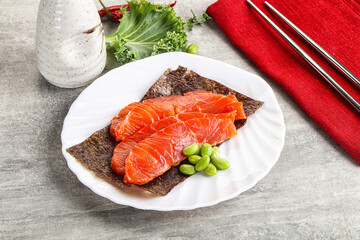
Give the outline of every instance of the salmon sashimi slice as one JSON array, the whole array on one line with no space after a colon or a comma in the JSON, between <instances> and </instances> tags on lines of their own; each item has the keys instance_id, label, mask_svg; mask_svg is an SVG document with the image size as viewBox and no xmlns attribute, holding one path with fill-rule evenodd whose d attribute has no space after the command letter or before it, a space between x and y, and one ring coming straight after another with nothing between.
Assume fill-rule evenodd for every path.
<instances>
[{"instance_id":1,"label":"salmon sashimi slice","mask_svg":"<svg viewBox=\"0 0 360 240\"><path fill-rule=\"evenodd\" d=\"M126 116L131 110L137 106L142 105L140 104L142 103L134 102L128 105L120 111L118 115L116 116L111 120L110 133L114 138L115 136L115 130L118 124L120 124L124 116Z\"/></svg>"},{"instance_id":2,"label":"salmon sashimi slice","mask_svg":"<svg viewBox=\"0 0 360 240\"><path fill-rule=\"evenodd\" d=\"M202 92L198 93L188 94L180 97L166 101L162 101L150 103L144 103L132 109L123 119L120 124L116 127L115 132L116 140L119 141L131 136L142 128L150 124L166 117L185 112L193 112L212 113L216 114L237 111L235 120L246 119L246 115L244 111L242 103L237 101L236 97L231 95L214 94L209 92Z\"/></svg>"},{"instance_id":3,"label":"salmon sashimi slice","mask_svg":"<svg viewBox=\"0 0 360 240\"><path fill-rule=\"evenodd\" d=\"M210 94L208 93L212 94L216 94L217 93L213 93L205 90L199 90L195 91L187 92L183 94L184 96L198 94L203 94L201 93L206 94ZM232 98L235 100L237 100L236 96L234 95L225 95Z\"/></svg>"},{"instance_id":4,"label":"salmon sashimi slice","mask_svg":"<svg viewBox=\"0 0 360 240\"><path fill-rule=\"evenodd\" d=\"M218 144L226 140L231 138L237 134L233 121L230 119L206 118L197 118L186 121L176 123L153 134L134 146L126 159L124 183L140 185L145 184L167 171L170 167L178 165L178 164L187 157L182 153L183 148L195 142L201 145L206 142L212 145Z\"/></svg>"},{"instance_id":5,"label":"salmon sashimi slice","mask_svg":"<svg viewBox=\"0 0 360 240\"><path fill-rule=\"evenodd\" d=\"M222 114L198 113L200 112L191 113L181 113L177 115L167 117L160 120L144 127L130 137L125 139L118 144L113 151L113 155L111 163L112 170L116 173L121 175L125 175L125 161L130 152L135 145L153 134L173 124L184 121L197 118L212 118L229 119L234 123L236 111Z\"/></svg>"},{"instance_id":6,"label":"salmon sashimi slice","mask_svg":"<svg viewBox=\"0 0 360 240\"><path fill-rule=\"evenodd\" d=\"M180 97L182 97L182 95L171 95L169 96L162 96L154 98L147 99L142 102L143 103L150 103L155 102L166 101L176 99Z\"/></svg>"},{"instance_id":7,"label":"salmon sashimi slice","mask_svg":"<svg viewBox=\"0 0 360 240\"><path fill-rule=\"evenodd\" d=\"M238 101L235 95L224 95L226 96L233 99L235 102L231 105L229 105L229 108L232 109L237 109L237 111L238 111L236 116L236 120L246 119L247 117L244 110L242 102L238 102ZM204 93L210 94L209 93L208 91L201 90L197 90L199 91L195 91L184 93L184 96L195 94L199 94ZM214 94L213 92L212 94Z\"/></svg>"},{"instance_id":8,"label":"salmon sashimi slice","mask_svg":"<svg viewBox=\"0 0 360 240\"><path fill-rule=\"evenodd\" d=\"M119 112L118 116L114 117L111 121L110 133L114 138L115 136L115 130L118 124L120 124L124 116L126 116L133 108L142 104L143 103L150 103L154 102L172 100L183 96L181 95L173 95L169 96L163 96L145 100L141 103L137 102L134 102L128 105Z\"/></svg>"}]
</instances>

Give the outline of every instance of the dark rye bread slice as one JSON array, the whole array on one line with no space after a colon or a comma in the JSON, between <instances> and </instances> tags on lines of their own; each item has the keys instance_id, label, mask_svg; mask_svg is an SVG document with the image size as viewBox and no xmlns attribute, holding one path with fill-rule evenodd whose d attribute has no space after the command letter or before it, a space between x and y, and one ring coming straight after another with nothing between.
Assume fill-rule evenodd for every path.
<instances>
[{"instance_id":1,"label":"dark rye bread slice","mask_svg":"<svg viewBox=\"0 0 360 240\"><path fill-rule=\"evenodd\" d=\"M133 185L128 185L123 183L123 176L118 175L113 173L110 166L113 150L117 143L113 137L109 133L109 126L96 132L83 142L67 149L67 151L85 167L94 173L98 177L108 182L117 188L132 187L139 188L160 195L165 195L169 193L171 189L188 177L180 173L179 166L172 167L167 172L151 181L147 184L139 186ZM262 106L263 102L252 99L210 79L205 78L186 68L179 66L177 70L172 71L169 69L152 85L141 100L142 101L151 98L162 96L167 96L177 94L182 94L189 91L202 90L210 91L214 93L225 94L235 94L238 100L243 102L245 111L248 116L252 114ZM246 120L235 121L237 129L243 126L246 122Z\"/></svg>"}]
</instances>

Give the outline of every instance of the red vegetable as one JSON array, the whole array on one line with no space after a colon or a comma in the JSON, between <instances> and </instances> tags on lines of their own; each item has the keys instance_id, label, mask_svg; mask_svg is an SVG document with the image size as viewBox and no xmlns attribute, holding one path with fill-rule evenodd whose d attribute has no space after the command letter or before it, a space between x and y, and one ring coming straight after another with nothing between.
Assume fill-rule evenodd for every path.
<instances>
[{"instance_id":1,"label":"red vegetable","mask_svg":"<svg viewBox=\"0 0 360 240\"><path fill-rule=\"evenodd\" d=\"M130 9L129 4L116 5L108 7L105 7L101 1L102 0L99 0L100 4L104 7L100 10L99 11L100 17L107 16L108 19L115 22L119 21L123 16L123 13L121 12L120 11L121 8L126 7L126 11L130 11ZM171 7L173 7L176 5L177 1L178 0L175 0L174 3L168 5Z\"/></svg>"},{"instance_id":2,"label":"red vegetable","mask_svg":"<svg viewBox=\"0 0 360 240\"><path fill-rule=\"evenodd\" d=\"M106 16L112 21L118 21L122 18L123 14L123 13L119 11L121 8L126 7L128 12L130 9L128 4L123 4L121 5L115 5L110 7L104 8L99 11L99 13L101 17ZM106 9L111 13L111 15L107 14Z\"/></svg>"},{"instance_id":3,"label":"red vegetable","mask_svg":"<svg viewBox=\"0 0 360 240\"><path fill-rule=\"evenodd\" d=\"M168 5L171 7L174 7L176 5L177 1L178 0L175 0L174 3Z\"/></svg>"}]
</instances>

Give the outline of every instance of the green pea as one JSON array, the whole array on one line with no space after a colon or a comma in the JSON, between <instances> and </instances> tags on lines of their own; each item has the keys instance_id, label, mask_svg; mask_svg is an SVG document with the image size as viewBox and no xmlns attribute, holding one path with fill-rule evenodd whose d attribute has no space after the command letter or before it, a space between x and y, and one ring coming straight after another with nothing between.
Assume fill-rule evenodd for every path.
<instances>
[{"instance_id":1,"label":"green pea","mask_svg":"<svg viewBox=\"0 0 360 240\"><path fill-rule=\"evenodd\" d=\"M194 175L192 174L196 173L195 168L193 165L187 164L182 164L180 167L180 172L186 175Z\"/></svg>"},{"instance_id":2,"label":"green pea","mask_svg":"<svg viewBox=\"0 0 360 240\"><path fill-rule=\"evenodd\" d=\"M223 158L219 158L221 157L217 158L213 158L211 159L211 163L216 166L217 169L222 170L228 169L230 166L230 162Z\"/></svg>"},{"instance_id":3,"label":"green pea","mask_svg":"<svg viewBox=\"0 0 360 240\"><path fill-rule=\"evenodd\" d=\"M204 156L196 163L195 168L196 171L201 171L203 170L209 165L210 161L210 157L208 156Z\"/></svg>"},{"instance_id":4,"label":"green pea","mask_svg":"<svg viewBox=\"0 0 360 240\"><path fill-rule=\"evenodd\" d=\"M196 143L192 143L192 144L188 146L183 149L183 152L186 156L190 156L194 154L198 151L199 147L200 146Z\"/></svg>"},{"instance_id":5,"label":"green pea","mask_svg":"<svg viewBox=\"0 0 360 240\"><path fill-rule=\"evenodd\" d=\"M211 156L212 152L212 148L210 144L208 143L204 143L201 148L201 156Z\"/></svg>"},{"instance_id":6,"label":"green pea","mask_svg":"<svg viewBox=\"0 0 360 240\"><path fill-rule=\"evenodd\" d=\"M195 43L192 44L187 47L187 53L194 54L196 54L198 50L198 45Z\"/></svg>"},{"instance_id":7,"label":"green pea","mask_svg":"<svg viewBox=\"0 0 360 240\"><path fill-rule=\"evenodd\" d=\"M218 147L216 146L215 145L212 149L212 153L210 157L211 159L216 158L220 158L220 151Z\"/></svg>"},{"instance_id":8,"label":"green pea","mask_svg":"<svg viewBox=\"0 0 360 240\"><path fill-rule=\"evenodd\" d=\"M195 165L201 158L200 156L196 155L192 155L188 157L189 162Z\"/></svg>"},{"instance_id":9,"label":"green pea","mask_svg":"<svg viewBox=\"0 0 360 240\"><path fill-rule=\"evenodd\" d=\"M204 170L204 171L207 175L212 176L216 175L217 171L217 169L214 165L210 163Z\"/></svg>"}]
</instances>

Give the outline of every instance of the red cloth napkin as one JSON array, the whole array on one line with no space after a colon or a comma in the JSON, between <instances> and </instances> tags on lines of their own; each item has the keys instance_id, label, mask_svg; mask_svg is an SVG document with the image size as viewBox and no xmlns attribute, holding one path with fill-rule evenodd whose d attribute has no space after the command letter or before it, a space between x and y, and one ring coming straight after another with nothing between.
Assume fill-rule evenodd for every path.
<instances>
[{"instance_id":1,"label":"red cloth napkin","mask_svg":"<svg viewBox=\"0 0 360 240\"><path fill-rule=\"evenodd\" d=\"M244 0L220 0L208 7L207 12L214 20L234 45L248 57L254 64L287 92L310 117L356 160L360 163L360 114L338 93L287 44ZM269 0L269 2L303 31L337 59L358 77L360 77L360 1L354 0ZM278 18L267 9L263 4L265 0L253 0L253 2L287 33L293 39L358 101L360 101L360 91L328 63Z\"/></svg>"}]
</instances>

